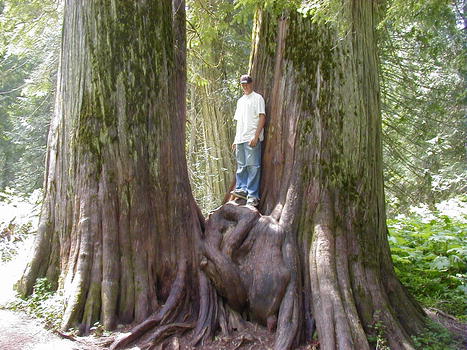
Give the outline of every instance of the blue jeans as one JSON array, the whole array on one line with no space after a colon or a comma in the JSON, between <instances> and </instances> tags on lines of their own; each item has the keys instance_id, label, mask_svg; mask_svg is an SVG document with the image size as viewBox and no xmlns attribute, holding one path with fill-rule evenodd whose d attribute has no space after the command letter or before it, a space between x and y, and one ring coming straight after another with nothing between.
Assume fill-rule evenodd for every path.
<instances>
[{"instance_id":1,"label":"blue jeans","mask_svg":"<svg viewBox=\"0 0 467 350\"><path fill-rule=\"evenodd\" d=\"M248 193L248 197L253 197L259 199L261 155L261 142L258 142L256 146L254 147L249 146L247 142L236 145L236 159L237 163L236 182L236 189L240 189Z\"/></svg>"}]
</instances>

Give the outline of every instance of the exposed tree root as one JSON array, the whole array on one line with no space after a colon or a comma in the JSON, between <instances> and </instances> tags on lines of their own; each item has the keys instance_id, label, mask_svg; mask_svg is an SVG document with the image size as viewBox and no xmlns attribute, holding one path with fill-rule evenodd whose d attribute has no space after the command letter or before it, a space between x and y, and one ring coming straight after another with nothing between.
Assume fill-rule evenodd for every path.
<instances>
[{"instance_id":1,"label":"exposed tree root","mask_svg":"<svg viewBox=\"0 0 467 350\"><path fill-rule=\"evenodd\" d=\"M144 349L154 348L169 336L192 329L191 343L194 347L212 338L219 329L225 337L235 331L241 331L248 328L246 319L263 324L272 334L277 328L276 349L290 349L295 342L299 331L301 300L297 291L296 274L291 272L297 262L291 260L297 249L290 249L290 241L285 241L285 233L275 219L262 216L256 209L246 206L240 206L230 202L213 212L206 221L200 247L204 256L200 262L201 270L198 275L199 307L196 323L180 320L186 315L191 318L185 307L187 296L186 276L187 262L181 262L169 296L163 307L142 323L132 329L129 335L115 341L109 349L116 350L141 339L150 330L157 327L143 346ZM246 337L238 345L248 342Z\"/></svg>"},{"instance_id":2,"label":"exposed tree root","mask_svg":"<svg viewBox=\"0 0 467 350\"><path fill-rule=\"evenodd\" d=\"M191 323L174 323L172 324L166 325L158 327L155 331L147 341L146 343L141 346L141 349L146 350L152 349L158 344L165 340L167 338L175 334L182 334L188 330L192 329L195 325Z\"/></svg>"},{"instance_id":3,"label":"exposed tree root","mask_svg":"<svg viewBox=\"0 0 467 350\"><path fill-rule=\"evenodd\" d=\"M447 328L454 336L458 340L463 344L466 349L467 347L467 323L463 322L452 316L446 313L441 310L434 308L429 308L424 310L433 321L437 322Z\"/></svg>"},{"instance_id":4,"label":"exposed tree root","mask_svg":"<svg viewBox=\"0 0 467 350\"><path fill-rule=\"evenodd\" d=\"M395 349L411 349L410 338L404 330L404 323L391 311L396 309L384 291L384 285L378 267L348 260L348 249L358 249L351 245L345 232L345 226L335 225L335 209L333 199L324 195L314 217L313 239L310 245L311 250L300 256L297 241L285 211L279 221L269 216L263 216L253 207L238 205L232 202L227 203L213 212L203 224L203 232L199 238L199 246L202 256L199 263L197 295L191 297L187 284L187 262L181 262L167 302L159 311L132 330L130 335L115 342L109 349L115 350L136 341L153 328L157 327L145 341L142 349L156 349L168 337L191 330L190 337L191 346L203 345L218 332L227 339L233 333L251 330L250 321L266 326L270 335L275 337L274 350L293 349L304 341L310 341L315 328L315 322L311 314L311 306L304 301L313 301L313 311L320 316L317 323L322 349L371 349L367 337L375 321L383 324L391 347ZM192 297L198 298L198 314L195 322L187 304ZM236 347L243 347L250 342L256 347L257 341L251 336L236 339ZM307 271L302 271L302 264L310 267L308 280Z\"/></svg>"},{"instance_id":5,"label":"exposed tree root","mask_svg":"<svg viewBox=\"0 0 467 350\"><path fill-rule=\"evenodd\" d=\"M217 318L220 312L218 307L219 301L215 290L204 274L201 271L199 275L200 299L200 307L198 315L198 319L191 343L195 346L205 339L213 336L216 330L218 322Z\"/></svg>"},{"instance_id":6,"label":"exposed tree root","mask_svg":"<svg viewBox=\"0 0 467 350\"><path fill-rule=\"evenodd\" d=\"M158 325L172 321L177 316L174 312L180 304L183 304L183 300L185 296L187 263L183 258L180 263L176 278L174 282L169 296L164 306L153 315L143 322L131 330L130 334L122 338L117 340L111 345L110 350L115 350L120 349L129 344L137 340L150 330ZM157 339L153 339L155 342Z\"/></svg>"},{"instance_id":7,"label":"exposed tree root","mask_svg":"<svg viewBox=\"0 0 467 350\"><path fill-rule=\"evenodd\" d=\"M289 349L296 340L300 330L301 308L301 299L297 290L296 272L297 267L296 254L297 250L292 241L285 239L285 232L276 220L268 216L261 216L257 210L248 206L240 206L230 201L211 214L206 224L203 245L203 251L205 258L201 266L213 283L218 293L225 298L226 303L235 311L246 314L248 318L265 326L272 332L277 328L276 349ZM221 322L221 328L228 332L228 322Z\"/></svg>"}]
</instances>

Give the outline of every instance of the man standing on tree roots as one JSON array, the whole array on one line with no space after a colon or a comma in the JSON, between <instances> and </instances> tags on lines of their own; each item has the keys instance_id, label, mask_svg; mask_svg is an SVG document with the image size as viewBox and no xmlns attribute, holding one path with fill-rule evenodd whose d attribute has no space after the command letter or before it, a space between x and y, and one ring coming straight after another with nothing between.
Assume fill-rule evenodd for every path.
<instances>
[{"instance_id":1,"label":"man standing on tree roots","mask_svg":"<svg viewBox=\"0 0 467 350\"><path fill-rule=\"evenodd\" d=\"M244 94L238 101L234 118L237 122L235 139L232 145L232 149L236 151L237 170L236 175L236 188L230 193L235 197L247 199L247 205L257 206L259 202L260 170L261 162L261 144L264 138L265 112L265 103L263 97L259 94L253 91L253 79L248 75L242 75L240 81Z\"/></svg>"}]
</instances>

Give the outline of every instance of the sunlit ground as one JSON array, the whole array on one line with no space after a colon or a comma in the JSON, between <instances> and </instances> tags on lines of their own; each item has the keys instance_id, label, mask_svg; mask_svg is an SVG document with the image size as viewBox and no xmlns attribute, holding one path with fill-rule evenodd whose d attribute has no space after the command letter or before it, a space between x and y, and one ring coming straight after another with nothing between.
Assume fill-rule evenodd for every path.
<instances>
[{"instance_id":1,"label":"sunlit ground","mask_svg":"<svg viewBox=\"0 0 467 350\"><path fill-rule=\"evenodd\" d=\"M12 253L12 260L8 261L0 261L0 275L2 283L0 290L0 306L4 306L9 301L14 300L15 293L13 286L19 279L26 266L33 242L34 238L34 233L22 236L26 239L20 242L15 242L16 234L16 230L21 227L26 227L29 222L30 227L30 231L35 231L37 227L39 206L38 202L41 197L41 192L34 192L30 198L21 198L13 195L3 194L0 203L0 236L2 239L0 242L3 256ZM15 225L15 233L8 240L6 231L10 225Z\"/></svg>"},{"instance_id":2,"label":"sunlit ground","mask_svg":"<svg viewBox=\"0 0 467 350\"><path fill-rule=\"evenodd\" d=\"M16 293L13 288L15 283L19 280L26 266L34 239L34 233L37 228L38 213L39 209L40 192L36 192L30 198L22 198L9 193L2 193L0 195L0 278L1 282L0 291L0 349L5 350L72 350L77 349L76 344L72 341L60 338L45 329L42 322L34 319L24 313L3 309L10 302L14 301ZM20 231L28 233L19 234Z\"/></svg>"},{"instance_id":3,"label":"sunlit ground","mask_svg":"<svg viewBox=\"0 0 467 350\"><path fill-rule=\"evenodd\" d=\"M2 286L0 289L0 306L3 306L14 299L15 295L15 292L13 288L14 285L19 279L26 266L28 256L33 240L31 236L27 241L24 242L24 249L21 250L18 255L14 257L11 261L5 263L1 263L0 268L0 274L2 282Z\"/></svg>"}]
</instances>

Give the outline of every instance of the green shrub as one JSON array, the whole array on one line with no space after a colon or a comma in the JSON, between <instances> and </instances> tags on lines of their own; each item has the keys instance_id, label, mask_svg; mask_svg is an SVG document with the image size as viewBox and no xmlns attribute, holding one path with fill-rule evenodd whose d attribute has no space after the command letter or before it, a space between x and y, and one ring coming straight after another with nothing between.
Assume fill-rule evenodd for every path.
<instances>
[{"instance_id":1,"label":"green shrub","mask_svg":"<svg viewBox=\"0 0 467 350\"><path fill-rule=\"evenodd\" d=\"M0 225L0 262L6 262L11 261L18 252L24 245L24 242L29 236L32 232L32 223L30 222L20 225L13 222L6 224L2 222Z\"/></svg>"},{"instance_id":2,"label":"green shrub","mask_svg":"<svg viewBox=\"0 0 467 350\"><path fill-rule=\"evenodd\" d=\"M422 350L456 350L462 348L462 344L461 344L453 338L451 333L447 329L435 322L430 321L427 326L424 332L416 336L413 336L412 339L416 348Z\"/></svg>"},{"instance_id":3,"label":"green shrub","mask_svg":"<svg viewBox=\"0 0 467 350\"><path fill-rule=\"evenodd\" d=\"M390 350L388 343L385 326L381 321L376 321L375 323L369 326L369 331L367 337L370 344L373 349L377 350ZM375 316L378 318L378 315Z\"/></svg>"},{"instance_id":4,"label":"green shrub","mask_svg":"<svg viewBox=\"0 0 467 350\"><path fill-rule=\"evenodd\" d=\"M50 282L45 278L39 278L34 285L33 293L29 296L23 299L18 299L10 304L8 308L15 310L20 310L25 312L44 321L47 328L55 329L59 329L62 320L64 309L64 301L62 293L54 291Z\"/></svg>"},{"instance_id":5,"label":"green shrub","mask_svg":"<svg viewBox=\"0 0 467 350\"><path fill-rule=\"evenodd\" d=\"M33 235L35 231L40 202L41 195L40 191L36 191L27 198L19 195L10 190L0 191L0 263L11 261L25 245L25 241Z\"/></svg>"},{"instance_id":6,"label":"green shrub","mask_svg":"<svg viewBox=\"0 0 467 350\"><path fill-rule=\"evenodd\" d=\"M451 217L435 211L426 211L421 213L401 217L388 221L390 235L389 239L391 247L391 251L395 269L401 281L409 290L414 297L426 307L435 307L459 318L466 318L467 244L467 216L462 212L455 217Z\"/></svg>"}]
</instances>

